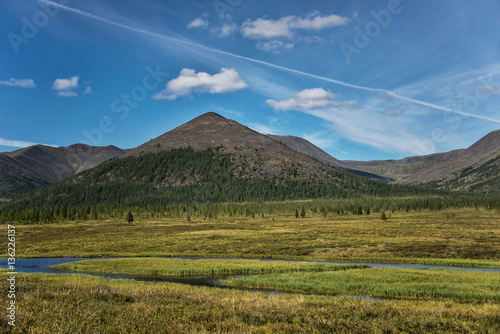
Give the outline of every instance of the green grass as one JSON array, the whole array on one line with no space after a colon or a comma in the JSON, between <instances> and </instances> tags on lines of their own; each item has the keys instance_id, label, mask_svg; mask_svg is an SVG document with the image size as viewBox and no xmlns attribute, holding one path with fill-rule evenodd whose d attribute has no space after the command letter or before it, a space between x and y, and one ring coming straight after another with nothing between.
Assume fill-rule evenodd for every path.
<instances>
[{"instance_id":1,"label":"green grass","mask_svg":"<svg viewBox=\"0 0 500 334\"><path fill-rule=\"evenodd\" d=\"M114 274L147 275L156 276L182 276L205 275L253 274L276 273L304 272L317 272L326 271L343 270L366 267L361 265L342 265L318 263L275 261L245 260L230 260L196 259L198 260L184 259L150 258L132 258L128 259L90 260L60 264L52 267L60 269L83 272Z\"/></svg>"},{"instance_id":2,"label":"green grass","mask_svg":"<svg viewBox=\"0 0 500 334\"><path fill-rule=\"evenodd\" d=\"M21 246L16 253L17 258L30 257L114 257L215 256L302 259L435 264L439 265L500 267L500 213L469 209L428 212L393 213L386 223L377 215L323 217L320 213L313 214L309 211L305 219L297 219L290 215L276 213L263 217L220 217L216 219L191 218L191 222L181 219L142 219L137 217L132 225L123 220L105 220L78 222L69 222L39 225L17 225L16 230L16 240ZM6 249L7 239L0 239L0 248Z\"/></svg>"},{"instance_id":3,"label":"green grass","mask_svg":"<svg viewBox=\"0 0 500 334\"><path fill-rule=\"evenodd\" d=\"M192 333L399 333L500 333L500 306L496 304L464 304L451 301L419 301L409 300L376 302L353 299L303 295L267 295L260 293L235 290L194 287L177 284L108 279L83 275L19 274L15 278L18 289L16 300L17 310L16 327L10 329L12 333ZM6 316L1 316L0 321L0 332L7 332ZM7 291L6 280L0 274L0 290ZM6 305L6 293L1 293L0 305Z\"/></svg>"},{"instance_id":4,"label":"green grass","mask_svg":"<svg viewBox=\"0 0 500 334\"><path fill-rule=\"evenodd\" d=\"M272 289L304 293L335 295L341 294L378 297L383 298L448 298L460 301L479 302L500 302L500 273L442 270L395 269L383 268L372 268L364 270L355 270L338 272L305 273L283 274L273 274L231 278L221 281L229 286L263 289Z\"/></svg>"}]
</instances>

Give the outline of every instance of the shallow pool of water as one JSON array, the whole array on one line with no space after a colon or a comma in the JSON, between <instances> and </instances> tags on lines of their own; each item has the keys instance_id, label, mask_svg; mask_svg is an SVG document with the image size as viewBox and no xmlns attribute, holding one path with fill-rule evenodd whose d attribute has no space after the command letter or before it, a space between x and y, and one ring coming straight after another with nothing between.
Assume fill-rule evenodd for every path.
<instances>
[{"instance_id":1,"label":"shallow pool of water","mask_svg":"<svg viewBox=\"0 0 500 334\"><path fill-rule=\"evenodd\" d=\"M177 276L154 276L101 274L61 270L50 267L60 264L80 261L84 260L113 259L117 258L35 258L33 259L16 259L15 268L17 272L32 273L73 274L85 274L102 277L117 279L132 279L140 281L165 282L186 284L196 286L204 286L216 288L228 288L249 291L259 291L268 294L287 294L289 293L276 290L264 290L241 288L236 288L223 285L219 280L234 277L243 276L241 275L221 275L181 277ZM337 264L363 264L374 268L419 269L423 270L434 269L466 270L471 271L494 272L500 273L500 269L487 268L465 267L434 266L413 264L398 264L366 263L339 262L327 261L311 261L291 260L269 259L229 258L213 257L209 258L175 257L170 257L173 259L188 259L195 260L200 259L241 260L278 261L301 262L317 262ZM375 298L368 296L348 296L360 299L381 301L386 299ZM7 268L7 259L0 259L0 267Z\"/></svg>"}]
</instances>

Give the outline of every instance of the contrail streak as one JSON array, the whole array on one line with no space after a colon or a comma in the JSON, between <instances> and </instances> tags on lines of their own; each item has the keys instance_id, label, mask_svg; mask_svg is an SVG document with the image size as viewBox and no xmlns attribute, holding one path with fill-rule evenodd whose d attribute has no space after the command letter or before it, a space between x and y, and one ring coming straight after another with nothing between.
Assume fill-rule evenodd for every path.
<instances>
[{"instance_id":1,"label":"contrail streak","mask_svg":"<svg viewBox=\"0 0 500 334\"><path fill-rule=\"evenodd\" d=\"M352 84L338 80L317 75L263 61L214 48L208 47L201 44L164 35L142 29L129 26L77 9L46 0L36 0L37 1L49 5L77 14L117 27L138 33L148 35L157 38L197 48L224 55L273 68L292 73L340 85L346 87L367 91L385 93L395 98L438 110L461 115L485 120L497 123L500 123L500 120L495 119L448 108L427 102L402 96L392 91L378 88L374 88Z\"/></svg>"}]
</instances>

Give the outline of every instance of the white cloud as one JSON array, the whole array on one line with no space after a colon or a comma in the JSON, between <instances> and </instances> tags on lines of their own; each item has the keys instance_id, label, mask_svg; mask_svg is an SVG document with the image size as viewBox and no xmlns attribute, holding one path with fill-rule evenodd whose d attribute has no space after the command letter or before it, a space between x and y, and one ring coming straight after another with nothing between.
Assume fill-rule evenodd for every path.
<instances>
[{"instance_id":1,"label":"white cloud","mask_svg":"<svg viewBox=\"0 0 500 334\"><path fill-rule=\"evenodd\" d=\"M271 41L259 41L256 45L257 49L259 49L266 52L271 52L276 54L280 54L282 50L286 50L291 49L294 47L294 43L284 43L283 41L277 40L273 40Z\"/></svg>"},{"instance_id":2,"label":"white cloud","mask_svg":"<svg viewBox=\"0 0 500 334\"><path fill-rule=\"evenodd\" d=\"M314 36L310 36L302 37L298 40L308 43L320 43L324 40L321 37L313 35Z\"/></svg>"},{"instance_id":3,"label":"white cloud","mask_svg":"<svg viewBox=\"0 0 500 334\"><path fill-rule=\"evenodd\" d=\"M0 81L0 85L10 86L13 87L30 88L34 88L37 86L36 85L33 79L17 79L11 78L7 81Z\"/></svg>"},{"instance_id":4,"label":"white cloud","mask_svg":"<svg viewBox=\"0 0 500 334\"><path fill-rule=\"evenodd\" d=\"M210 29L210 33L213 35L223 38L234 34L234 33L237 29L237 25L231 22L227 23L224 23L221 27L217 27Z\"/></svg>"},{"instance_id":5,"label":"white cloud","mask_svg":"<svg viewBox=\"0 0 500 334\"><path fill-rule=\"evenodd\" d=\"M209 23L207 19L208 18L203 18L199 17L190 22L187 26L188 29L198 28L202 29L206 29L208 27Z\"/></svg>"},{"instance_id":6,"label":"white cloud","mask_svg":"<svg viewBox=\"0 0 500 334\"><path fill-rule=\"evenodd\" d=\"M85 87L87 88L82 92L82 94L87 95L92 93L93 92L91 87L89 86Z\"/></svg>"},{"instance_id":7,"label":"white cloud","mask_svg":"<svg viewBox=\"0 0 500 334\"><path fill-rule=\"evenodd\" d=\"M349 18L336 15L320 16L316 13L314 13L306 18L302 18L295 16L288 16L277 19L278 20L260 18L253 21L248 19L241 25L241 32L244 37L252 39L263 39L292 38L295 30L315 30L317 31L338 26L343 26L350 22Z\"/></svg>"},{"instance_id":8,"label":"white cloud","mask_svg":"<svg viewBox=\"0 0 500 334\"><path fill-rule=\"evenodd\" d=\"M52 89L59 90L65 90L74 89L78 87L79 76L74 76L68 79L56 79L53 84Z\"/></svg>"},{"instance_id":9,"label":"white cloud","mask_svg":"<svg viewBox=\"0 0 500 334\"><path fill-rule=\"evenodd\" d=\"M57 95L61 97L74 97L78 95L75 91L76 88L78 88L78 84L79 78L78 76L72 76L71 78L67 79L56 79L52 85L52 89L57 90Z\"/></svg>"},{"instance_id":10,"label":"white cloud","mask_svg":"<svg viewBox=\"0 0 500 334\"><path fill-rule=\"evenodd\" d=\"M332 107L347 107L354 108L358 105L356 101L347 101L341 100L341 94L336 94L326 91L322 88L315 88L311 89L305 89L288 99L277 101L279 100L268 99L266 102L272 107L277 110L307 110L322 109Z\"/></svg>"},{"instance_id":11,"label":"white cloud","mask_svg":"<svg viewBox=\"0 0 500 334\"><path fill-rule=\"evenodd\" d=\"M477 91L478 94L483 94L496 95L500 95L500 88L498 88L488 85L482 85Z\"/></svg>"},{"instance_id":12,"label":"white cloud","mask_svg":"<svg viewBox=\"0 0 500 334\"><path fill-rule=\"evenodd\" d=\"M221 28L221 31L220 36L223 37L231 35L235 32L237 28L236 24L232 23L226 23L228 24L224 24Z\"/></svg>"},{"instance_id":13,"label":"white cloud","mask_svg":"<svg viewBox=\"0 0 500 334\"><path fill-rule=\"evenodd\" d=\"M61 97L75 97L79 95L75 92L71 90L62 90L57 92L57 95Z\"/></svg>"},{"instance_id":14,"label":"white cloud","mask_svg":"<svg viewBox=\"0 0 500 334\"><path fill-rule=\"evenodd\" d=\"M252 39L264 39L287 38L292 38L292 32L289 25L291 20L293 19L293 16L287 16L289 17L284 17L277 20L265 19L260 18L254 21L252 21L249 19L244 22L241 27L241 32L244 37Z\"/></svg>"},{"instance_id":15,"label":"white cloud","mask_svg":"<svg viewBox=\"0 0 500 334\"><path fill-rule=\"evenodd\" d=\"M317 16L317 14L304 19L302 18L294 18L291 22L291 29L298 29L315 30L317 31L329 28L345 25L350 22L350 19L346 17L342 17L334 14L327 16Z\"/></svg>"},{"instance_id":16,"label":"white cloud","mask_svg":"<svg viewBox=\"0 0 500 334\"><path fill-rule=\"evenodd\" d=\"M212 75L205 72L200 72L196 73L193 69L184 68L182 69L178 78L173 79L166 84L166 88L161 92L153 96L153 99L166 99L173 100L180 96L189 95L194 92L204 93L208 92L214 94L219 93L232 92L249 87L240 77L237 71L233 69L222 68L220 73Z\"/></svg>"},{"instance_id":17,"label":"white cloud","mask_svg":"<svg viewBox=\"0 0 500 334\"><path fill-rule=\"evenodd\" d=\"M10 140L2 138L0 138L0 146L7 146L12 147L23 148L35 145L43 145L47 146L58 147L57 145L53 145L41 144L32 142L15 140Z\"/></svg>"}]
</instances>

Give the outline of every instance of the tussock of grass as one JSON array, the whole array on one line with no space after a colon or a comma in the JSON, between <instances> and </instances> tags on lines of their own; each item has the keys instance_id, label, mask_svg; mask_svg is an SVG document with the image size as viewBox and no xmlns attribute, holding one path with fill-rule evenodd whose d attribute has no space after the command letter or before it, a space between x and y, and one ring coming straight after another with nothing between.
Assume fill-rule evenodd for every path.
<instances>
[{"instance_id":1,"label":"tussock of grass","mask_svg":"<svg viewBox=\"0 0 500 334\"><path fill-rule=\"evenodd\" d=\"M183 276L206 275L252 274L279 273L302 272L316 272L342 270L367 267L362 265L342 265L317 263L277 261L243 260L189 259L148 258L132 258L126 259L90 260L67 263L54 266L54 268L82 272L113 274L146 275L159 276Z\"/></svg>"},{"instance_id":2,"label":"tussock of grass","mask_svg":"<svg viewBox=\"0 0 500 334\"><path fill-rule=\"evenodd\" d=\"M387 298L412 298L435 299L448 298L461 301L482 302L500 302L500 277L499 273L439 270L396 269L382 268L372 268L360 271L355 270L339 272L276 274L231 278L221 281L229 286L265 289L272 289L305 293L332 295L342 294L353 295L362 295Z\"/></svg>"},{"instance_id":3,"label":"tussock of grass","mask_svg":"<svg viewBox=\"0 0 500 334\"><path fill-rule=\"evenodd\" d=\"M331 298L318 296L272 295L234 290L193 287L187 285L111 279L82 275L19 274L16 279L19 289L16 299L17 310L16 327L10 329L12 333L230 333L418 333L426 332L439 333L499 333L500 306L496 304L473 305L456 303L452 301L398 301L378 302L358 300L350 298ZM0 320L0 332L7 332L7 319L4 315ZM0 290L6 291L6 280L0 276ZM5 305L6 294L0 294L0 304Z\"/></svg>"}]
</instances>

